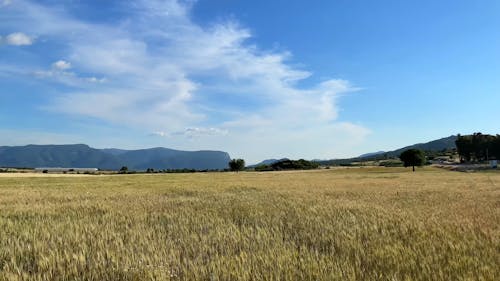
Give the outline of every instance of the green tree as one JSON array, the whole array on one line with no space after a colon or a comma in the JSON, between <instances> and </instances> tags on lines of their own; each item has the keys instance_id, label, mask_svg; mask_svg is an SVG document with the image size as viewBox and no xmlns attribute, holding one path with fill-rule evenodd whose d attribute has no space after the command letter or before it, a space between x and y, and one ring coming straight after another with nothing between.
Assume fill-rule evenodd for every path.
<instances>
[{"instance_id":1,"label":"green tree","mask_svg":"<svg viewBox=\"0 0 500 281\"><path fill-rule=\"evenodd\" d=\"M426 160L425 154L422 150L414 149L409 149L401 153L400 157L399 157L404 164L404 168L405 167L413 166L413 172L415 172L415 166L422 166L425 164Z\"/></svg>"},{"instance_id":2,"label":"green tree","mask_svg":"<svg viewBox=\"0 0 500 281\"><path fill-rule=\"evenodd\" d=\"M119 173L123 173L124 174L128 172L128 167L126 166L124 166L120 168Z\"/></svg>"},{"instance_id":3,"label":"green tree","mask_svg":"<svg viewBox=\"0 0 500 281\"><path fill-rule=\"evenodd\" d=\"M490 152L490 155L494 157L496 160L500 160L500 135L496 135L493 141L492 142L492 148Z\"/></svg>"},{"instance_id":4,"label":"green tree","mask_svg":"<svg viewBox=\"0 0 500 281\"><path fill-rule=\"evenodd\" d=\"M233 159L228 163L231 171L241 171L245 169L245 161L242 159Z\"/></svg>"},{"instance_id":5,"label":"green tree","mask_svg":"<svg viewBox=\"0 0 500 281\"><path fill-rule=\"evenodd\" d=\"M492 158L499 158L500 154L500 142L499 135L488 135L479 133L475 133L472 135L468 135L464 136L458 135L456 142L457 151L459 155L462 162L480 162L489 160Z\"/></svg>"},{"instance_id":6,"label":"green tree","mask_svg":"<svg viewBox=\"0 0 500 281\"><path fill-rule=\"evenodd\" d=\"M457 151L460 157L460 162L470 162L472 158L473 150L472 136L464 136L458 135L457 139L455 142L457 149Z\"/></svg>"}]
</instances>

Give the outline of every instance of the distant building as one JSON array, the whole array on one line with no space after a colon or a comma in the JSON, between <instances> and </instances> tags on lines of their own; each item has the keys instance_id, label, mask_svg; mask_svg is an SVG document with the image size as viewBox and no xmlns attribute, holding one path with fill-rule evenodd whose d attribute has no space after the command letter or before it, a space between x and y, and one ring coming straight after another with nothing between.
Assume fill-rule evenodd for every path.
<instances>
[{"instance_id":1,"label":"distant building","mask_svg":"<svg viewBox=\"0 0 500 281\"><path fill-rule=\"evenodd\" d=\"M50 173L54 173L73 172L78 172L82 173L87 172L96 172L99 170L96 168L69 168L51 167L42 167L38 168L35 168L35 172Z\"/></svg>"}]
</instances>

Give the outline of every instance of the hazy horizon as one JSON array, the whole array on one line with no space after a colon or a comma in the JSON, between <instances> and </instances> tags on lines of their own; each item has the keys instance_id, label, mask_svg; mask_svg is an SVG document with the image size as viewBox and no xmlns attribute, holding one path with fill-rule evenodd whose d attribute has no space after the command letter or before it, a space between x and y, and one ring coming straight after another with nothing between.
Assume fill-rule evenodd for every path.
<instances>
[{"instance_id":1,"label":"hazy horizon","mask_svg":"<svg viewBox=\"0 0 500 281\"><path fill-rule=\"evenodd\" d=\"M96 147L83 143L41 143L37 144L27 144L11 145L16 147L20 147L32 145L47 145L51 146L56 145L87 145L92 148L102 150L121 150L126 151L143 150L159 148L173 149L176 150L175 148L165 147L140 147L124 148L108 146L109 147ZM365 155L370 154L375 154L388 152L403 148L403 147L395 147L390 149L367 152L361 154L349 156L342 158L325 158L321 159L317 158L304 158L307 160L333 160L354 158ZM285 155L281 155L283 156L272 158L266 158L250 161L251 162L246 161L246 165L251 165L258 164L264 161L274 159L293 159ZM409 146L417 144L417 143L405 144L404 147ZM197 149L187 150L190 151L201 151ZM210 149L205 150L206 151L215 151ZM434 140L430 140L425 142L435 141ZM234 159L232 155L229 156ZM1 147L6 145L0 145ZM227 152L222 150L221 150L223 152ZM296 160L299 158L294 159Z\"/></svg>"}]
</instances>

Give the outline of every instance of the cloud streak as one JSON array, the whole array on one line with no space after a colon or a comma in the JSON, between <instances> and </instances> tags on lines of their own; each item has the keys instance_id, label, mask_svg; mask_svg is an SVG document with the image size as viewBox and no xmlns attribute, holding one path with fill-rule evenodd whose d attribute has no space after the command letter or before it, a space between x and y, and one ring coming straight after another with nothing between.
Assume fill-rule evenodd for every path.
<instances>
[{"instance_id":1,"label":"cloud streak","mask_svg":"<svg viewBox=\"0 0 500 281\"><path fill-rule=\"evenodd\" d=\"M212 127L208 128L190 127L180 131L169 133L162 131L156 131L150 134L152 135L150 136L165 137L170 138L178 136L182 136L186 137L190 139L205 137L221 136L225 136L229 134L229 131L226 129L214 128Z\"/></svg>"},{"instance_id":2,"label":"cloud streak","mask_svg":"<svg viewBox=\"0 0 500 281\"><path fill-rule=\"evenodd\" d=\"M221 148L230 147L235 154L247 150L249 139L270 155L274 147L267 147L268 143L296 152L304 145L314 145L314 141L303 134L322 139L341 133L362 140L370 131L348 122L338 123L338 97L357 90L349 81L336 79L327 80L307 88L297 86L312 76L312 72L292 66L290 53L265 50L247 43L252 36L251 32L234 21L201 26L190 19L192 2L142 0L128 5L126 14L110 23L99 23L81 19L62 8L55 9L28 1L18 1L9 5L10 12L18 13L17 17L8 17L6 25L32 31L40 39L64 46L57 55L68 59L55 61L49 70L32 70L36 77L51 80L72 87L47 101L43 108L58 113L96 118L111 125L128 126L171 138L172 145L184 146L183 139L205 139L208 135L211 139L202 145L214 145ZM33 38L18 33L10 40L21 45L33 44ZM329 145L316 146L317 154L329 151ZM201 144L190 142L192 146ZM265 139L276 139L269 142Z\"/></svg>"},{"instance_id":3,"label":"cloud streak","mask_svg":"<svg viewBox=\"0 0 500 281\"><path fill-rule=\"evenodd\" d=\"M99 78L92 76L82 76L74 72L69 71L72 67L71 63L63 60L59 60L51 64L51 69L45 70L38 70L33 72L34 76L40 79L50 80L59 83L75 87L82 87L90 83L104 83L107 81L105 77Z\"/></svg>"}]
</instances>

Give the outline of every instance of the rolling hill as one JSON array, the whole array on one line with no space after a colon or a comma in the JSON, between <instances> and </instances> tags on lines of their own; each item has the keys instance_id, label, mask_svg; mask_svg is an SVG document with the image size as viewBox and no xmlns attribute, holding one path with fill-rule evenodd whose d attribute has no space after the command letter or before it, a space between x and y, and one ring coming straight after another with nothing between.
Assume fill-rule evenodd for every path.
<instances>
[{"instance_id":1,"label":"rolling hill","mask_svg":"<svg viewBox=\"0 0 500 281\"><path fill-rule=\"evenodd\" d=\"M277 162L283 161L286 160L290 160L287 158L283 158L279 159L267 159L260 162L259 163L247 166L248 168L252 168L264 165L271 165Z\"/></svg>"},{"instance_id":2,"label":"rolling hill","mask_svg":"<svg viewBox=\"0 0 500 281\"><path fill-rule=\"evenodd\" d=\"M335 165L346 164L357 161L364 161L377 160L387 158L397 158L404 151L408 149L419 149L425 151L429 151L436 152L444 150L452 149L456 148L455 142L458 136L453 135L451 136L428 142L415 144L401 148L391 151L386 152L382 151L371 153L363 154L358 157L343 159L336 159L321 161L316 162L322 165Z\"/></svg>"},{"instance_id":3,"label":"rolling hill","mask_svg":"<svg viewBox=\"0 0 500 281\"><path fill-rule=\"evenodd\" d=\"M457 140L457 136L454 135L425 143L420 143L408 146L395 150L388 152L387 153L389 157L399 157L400 154L404 151L408 149L419 149L425 151L440 151L450 149L454 149L456 148L455 141Z\"/></svg>"}]
</instances>

